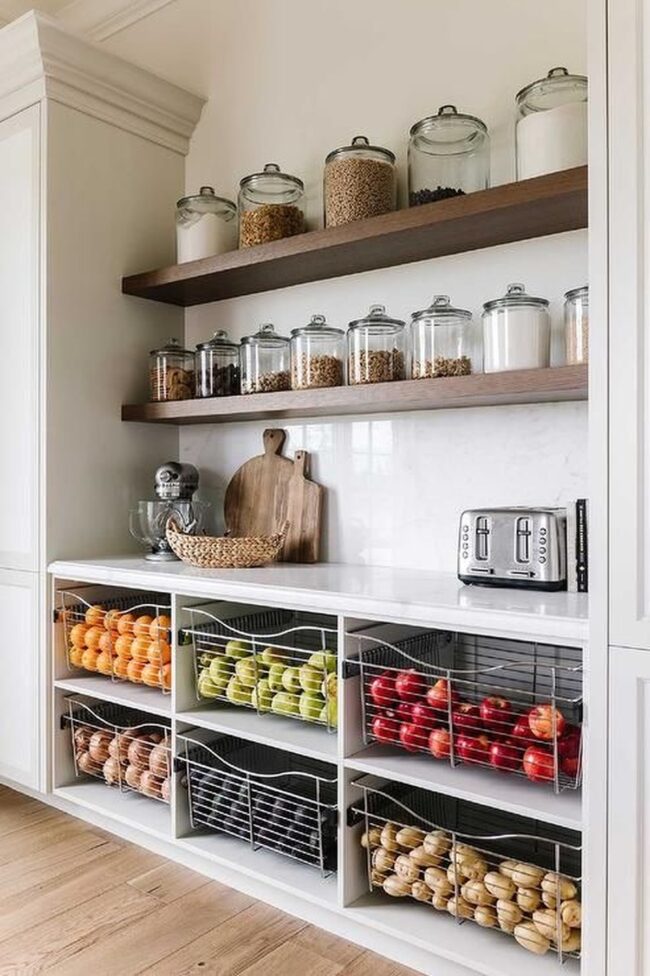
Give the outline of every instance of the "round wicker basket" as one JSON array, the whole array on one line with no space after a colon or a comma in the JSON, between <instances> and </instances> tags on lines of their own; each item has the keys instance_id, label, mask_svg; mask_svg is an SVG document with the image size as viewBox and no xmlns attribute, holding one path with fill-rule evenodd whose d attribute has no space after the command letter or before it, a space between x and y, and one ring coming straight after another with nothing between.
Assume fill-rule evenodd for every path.
<instances>
[{"instance_id":1,"label":"round wicker basket","mask_svg":"<svg viewBox=\"0 0 650 976\"><path fill-rule=\"evenodd\" d=\"M258 537L216 537L187 534L181 531L175 519L171 517L167 522L166 533L167 539L174 553L185 563L200 568L246 568L263 566L277 559L285 542L288 524L284 526L282 532L270 536Z\"/></svg>"}]
</instances>

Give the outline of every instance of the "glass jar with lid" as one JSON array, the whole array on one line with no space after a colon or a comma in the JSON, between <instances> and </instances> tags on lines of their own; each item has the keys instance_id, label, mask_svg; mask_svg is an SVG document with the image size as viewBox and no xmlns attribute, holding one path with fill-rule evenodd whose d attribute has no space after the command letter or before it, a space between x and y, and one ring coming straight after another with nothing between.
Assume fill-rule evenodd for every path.
<instances>
[{"instance_id":1,"label":"glass jar with lid","mask_svg":"<svg viewBox=\"0 0 650 976\"><path fill-rule=\"evenodd\" d=\"M484 189L489 186L490 162L490 142L487 127L484 122L474 116L459 113L454 105L446 105L441 107L436 115L424 118L411 127L408 151L409 206L416 206Z\"/></svg>"},{"instance_id":2,"label":"glass jar with lid","mask_svg":"<svg viewBox=\"0 0 650 976\"><path fill-rule=\"evenodd\" d=\"M152 402L174 401L194 398L195 386L194 363L194 351L183 349L177 339L171 339L164 347L150 352L150 397Z\"/></svg>"},{"instance_id":3,"label":"glass jar with lid","mask_svg":"<svg viewBox=\"0 0 650 976\"><path fill-rule=\"evenodd\" d=\"M290 358L290 338L276 334L274 324L266 323L261 326L257 333L242 339L240 347L241 391L244 394L285 391L291 389Z\"/></svg>"},{"instance_id":4,"label":"glass jar with lid","mask_svg":"<svg viewBox=\"0 0 650 976\"><path fill-rule=\"evenodd\" d=\"M214 333L213 338L198 345L195 355L196 396L201 398L238 395L240 391L239 345L229 340L228 334L222 330Z\"/></svg>"},{"instance_id":5,"label":"glass jar with lid","mask_svg":"<svg viewBox=\"0 0 650 976\"><path fill-rule=\"evenodd\" d=\"M515 283L509 285L505 296L484 304L482 317L484 353L484 369L486 373L524 369L548 367L550 358L551 323L548 300L527 295L524 284Z\"/></svg>"},{"instance_id":6,"label":"glass jar with lid","mask_svg":"<svg viewBox=\"0 0 650 976\"><path fill-rule=\"evenodd\" d=\"M393 211L396 205L396 188L395 155L388 149L372 145L366 136L355 136L350 145L335 149L327 155L325 162L323 195L324 199L324 223L327 228Z\"/></svg>"},{"instance_id":7,"label":"glass jar with lid","mask_svg":"<svg viewBox=\"0 0 650 976\"><path fill-rule=\"evenodd\" d=\"M324 316L315 314L306 326L292 330L291 337L291 385L294 390L327 387L343 386L343 371L345 351L345 334L343 330L328 325Z\"/></svg>"},{"instance_id":8,"label":"glass jar with lid","mask_svg":"<svg viewBox=\"0 0 650 976\"><path fill-rule=\"evenodd\" d=\"M412 366L411 375L413 379L436 377L464 376L480 371L480 345L476 340L471 311L452 307L449 296L438 295L434 297L432 304L426 309L413 313L410 325Z\"/></svg>"},{"instance_id":9,"label":"glass jar with lid","mask_svg":"<svg viewBox=\"0 0 650 976\"><path fill-rule=\"evenodd\" d=\"M589 290L588 285L568 291L565 295L564 312L566 365L575 365L588 362L589 322Z\"/></svg>"},{"instance_id":10,"label":"glass jar with lid","mask_svg":"<svg viewBox=\"0 0 650 976\"><path fill-rule=\"evenodd\" d=\"M348 383L353 384L367 384L406 379L406 344L405 321L389 318L384 305L371 305L367 317L350 322L347 335L348 347Z\"/></svg>"},{"instance_id":11,"label":"glass jar with lid","mask_svg":"<svg viewBox=\"0 0 650 976\"><path fill-rule=\"evenodd\" d=\"M177 202L176 219L177 261L181 263L199 259L237 249L237 208L234 202L216 195L214 189L209 186L202 186L198 194L185 197Z\"/></svg>"},{"instance_id":12,"label":"glass jar with lid","mask_svg":"<svg viewBox=\"0 0 650 976\"><path fill-rule=\"evenodd\" d=\"M570 74L565 67L557 67L550 70L547 76L523 88L516 96L516 158L517 180L525 179L588 164L588 80L586 76Z\"/></svg>"},{"instance_id":13,"label":"glass jar with lid","mask_svg":"<svg viewBox=\"0 0 650 976\"><path fill-rule=\"evenodd\" d=\"M238 200L239 214L239 247L244 248L261 244L295 235L304 232L304 215L302 207L304 192L304 184L298 177L283 173L276 163L266 163L263 172L249 175L241 180Z\"/></svg>"}]
</instances>

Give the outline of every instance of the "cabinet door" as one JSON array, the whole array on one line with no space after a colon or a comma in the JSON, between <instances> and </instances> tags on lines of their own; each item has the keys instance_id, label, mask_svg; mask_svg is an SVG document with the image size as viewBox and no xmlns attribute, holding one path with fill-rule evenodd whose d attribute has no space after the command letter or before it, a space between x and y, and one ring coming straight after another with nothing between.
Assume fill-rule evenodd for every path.
<instances>
[{"instance_id":1,"label":"cabinet door","mask_svg":"<svg viewBox=\"0 0 650 976\"><path fill-rule=\"evenodd\" d=\"M0 777L36 789L41 787L41 709L45 700L41 670L41 652L40 625L41 617L40 578L38 574L6 571L0 571Z\"/></svg>"},{"instance_id":2,"label":"cabinet door","mask_svg":"<svg viewBox=\"0 0 650 976\"><path fill-rule=\"evenodd\" d=\"M0 123L0 370L0 453L2 474L0 478L0 568L34 570L38 568L39 486L38 446L40 385L39 329L40 193L40 106L33 106Z\"/></svg>"}]
</instances>

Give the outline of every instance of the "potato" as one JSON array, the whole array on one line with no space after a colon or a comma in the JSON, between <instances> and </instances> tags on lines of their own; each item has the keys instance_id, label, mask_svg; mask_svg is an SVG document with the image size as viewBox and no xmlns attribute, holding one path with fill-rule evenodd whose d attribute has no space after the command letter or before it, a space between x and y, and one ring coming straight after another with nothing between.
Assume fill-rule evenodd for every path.
<instances>
[{"instance_id":1,"label":"potato","mask_svg":"<svg viewBox=\"0 0 650 976\"><path fill-rule=\"evenodd\" d=\"M569 936L564 940L562 941L561 948L564 953L574 953L580 951L581 945L581 934L580 930L576 928L572 928L569 932Z\"/></svg>"},{"instance_id":2,"label":"potato","mask_svg":"<svg viewBox=\"0 0 650 976\"><path fill-rule=\"evenodd\" d=\"M441 857L437 855L428 854L422 845L415 848L409 852L409 856L419 867L424 868L439 865Z\"/></svg>"},{"instance_id":3,"label":"potato","mask_svg":"<svg viewBox=\"0 0 650 976\"><path fill-rule=\"evenodd\" d=\"M427 834L424 838L422 844L427 854L442 857L450 848L451 844L451 840L449 836L445 831L440 830L436 830Z\"/></svg>"},{"instance_id":4,"label":"potato","mask_svg":"<svg viewBox=\"0 0 650 976\"><path fill-rule=\"evenodd\" d=\"M498 900L496 904L496 912L500 928L504 931L512 934L516 925L520 923L523 919L523 914L518 905L511 901L503 900Z\"/></svg>"},{"instance_id":5,"label":"potato","mask_svg":"<svg viewBox=\"0 0 650 976\"><path fill-rule=\"evenodd\" d=\"M559 918L556 910L546 908L535 910L532 915L532 919L533 923L539 932L548 939L552 941L564 941L569 935L569 927Z\"/></svg>"},{"instance_id":6,"label":"potato","mask_svg":"<svg viewBox=\"0 0 650 976\"><path fill-rule=\"evenodd\" d=\"M407 826L400 829L396 835L396 842L401 847L411 850L420 846L424 839L425 835L423 831L416 828Z\"/></svg>"},{"instance_id":7,"label":"potato","mask_svg":"<svg viewBox=\"0 0 650 976\"><path fill-rule=\"evenodd\" d=\"M447 878L450 885L455 889L456 887L460 888L466 879L461 873L460 868L456 868L453 864L450 864L447 869Z\"/></svg>"},{"instance_id":8,"label":"potato","mask_svg":"<svg viewBox=\"0 0 650 976\"><path fill-rule=\"evenodd\" d=\"M381 831L380 836L380 843L386 850L394 852L399 852L399 846L396 840L397 828L395 824L387 822Z\"/></svg>"},{"instance_id":9,"label":"potato","mask_svg":"<svg viewBox=\"0 0 650 976\"><path fill-rule=\"evenodd\" d=\"M507 876L496 871L492 871L487 873L483 879L483 882L489 893L497 899L507 900L511 900L514 896L516 892L516 887L513 881Z\"/></svg>"},{"instance_id":10,"label":"potato","mask_svg":"<svg viewBox=\"0 0 650 976\"><path fill-rule=\"evenodd\" d=\"M363 833L360 842L362 847L372 849L380 845L381 829L376 826L371 826L368 831Z\"/></svg>"},{"instance_id":11,"label":"potato","mask_svg":"<svg viewBox=\"0 0 650 976\"><path fill-rule=\"evenodd\" d=\"M496 899L487 889L483 882L479 880L470 880L465 883L461 889L461 893L464 899L471 904L480 906L493 904Z\"/></svg>"},{"instance_id":12,"label":"potato","mask_svg":"<svg viewBox=\"0 0 650 976\"><path fill-rule=\"evenodd\" d=\"M519 862L511 859L508 859L501 862L498 869L500 873L512 879L512 875L517 866Z\"/></svg>"},{"instance_id":13,"label":"potato","mask_svg":"<svg viewBox=\"0 0 650 976\"><path fill-rule=\"evenodd\" d=\"M550 948L550 942L539 932L531 921L526 921L518 924L514 930L514 936L517 942L524 948L531 952L541 955L545 954Z\"/></svg>"},{"instance_id":14,"label":"potato","mask_svg":"<svg viewBox=\"0 0 650 976\"><path fill-rule=\"evenodd\" d=\"M530 914L536 910L541 903L541 895L539 891L531 888L518 888L516 896L516 901L519 907L525 912Z\"/></svg>"},{"instance_id":15,"label":"potato","mask_svg":"<svg viewBox=\"0 0 650 976\"><path fill-rule=\"evenodd\" d=\"M403 897L411 894L411 886L396 875L391 875L383 880L383 890L388 894L394 897Z\"/></svg>"},{"instance_id":16,"label":"potato","mask_svg":"<svg viewBox=\"0 0 650 976\"><path fill-rule=\"evenodd\" d=\"M394 868L395 874L405 882L410 885L420 879L420 869L414 861L410 858L408 854L401 854L395 859Z\"/></svg>"},{"instance_id":17,"label":"potato","mask_svg":"<svg viewBox=\"0 0 650 976\"><path fill-rule=\"evenodd\" d=\"M448 896L453 892L453 885L448 881L447 873L442 868L436 867L430 867L425 870L424 879L427 886L436 892Z\"/></svg>"},{"instance_id":18,"label":"potato","mask_svg":"<svg viewBox=\"0 0 650 976\"><path fill-rule=\"evenodd\" d=\"M480 925L487 928L496 927L498 924L496 912L492 906L488 905L480 905L475 908L474 915L474 920Z\"/></svg>"},{"instance_id":19,"label":"potato","mask_svg":"<svg viewBox=\"0 0 650 976\"><path fill-rule=\"evenodd\" d=\"M378 887L383 887L384 876L381 872L374 868L373 868L371 872L371 885Z\"/></svg>"},{"instance_id":20,"label":"potato","mask_svg":"<svg viewBox=\"0 0 650 976\"><path fill-rule=\"evenodd\" d=\"M560 914L563 922L572 929L581 927L582 915L581 903L576 900L563 901L560 907Z\"/></svg>"},{"instance_id":21,"label":"potato","mask_svg":"<svg viewBox=\"0 0 650 976\"><path fill-rule=\"evenodd\" d=\"M519 862L512 871L511 877L515 885L519 888L539 888L545 873L542 869L531 865Z\"/></svg>"},{"instance_id":22,"label":"potato","mask_svg":"<svg viewBox=\"0 0 650 976\"><path fill-rule=\"evenodd\" d=\"M557 898L553 895L546 891L542 891L541 897L545 907L553 909L557 908Z\"/></svg>"},{"instance_id":23,"label":"potato","mask_svg":"<svg viewBox=\"0 0 650 976\"><path fill-rule=\"evenodd\" d=\"M414 899L423 902L431 903L432 893L428 886L422 880L417 880L412 885L411 894Z\"/></svg>"},{"instance_id":24,"label":"potato","mask_svg":"<svg viewBox=\"0 0 650 976\"><path fill-rule=\"evenodd\" d=\"M577 894L577 887L571 880L555 873L546 873L541 882L541 886L542 890L547 892L555 897L560 899L561 902L574 899Z\"/></svg>"},{"instance_id":25,"label":"potato","mask_svg":"<svg viewBox=\"0 0 650 976\"><path fill-rule=\"evenodd\" d=\"M488 865L486 861L478 857L474 859L467 858L461 862L461 872L469 879L482 881L488 872Z\"/></svg>"},{"instance_id":26,"label":"potato","mask_svg":"<svg viewBox=\"0 0 650 976\"><path fill-rule=\"evenodd\" d=\"M448 896L444 894L440 891L434 891L431 901L431 903L436 910L441 911L447 911Z\"/></svg>"},{"instance_id":27,"label":"potato","mask_svg":"<svg viewBox=\"0 0 650 976\"><path fill-rule=\"evenodd\" d=\"M447 911L455 917L468 918L473 918L473 906L466 901L462 896L457 896L453 895L447 902Z\"/></svg>"},{"instance_id":28,"label":"potato","mask_svg":"<svg viewBox=\"0 0 650 976\"><path fill-rule=\"evenodd\" d=\"M394 853L389 851L382 847L374 849L372 856L372 867L385 875L393 873L393 870L396 858Z\"/></svg>"}]
</instances>

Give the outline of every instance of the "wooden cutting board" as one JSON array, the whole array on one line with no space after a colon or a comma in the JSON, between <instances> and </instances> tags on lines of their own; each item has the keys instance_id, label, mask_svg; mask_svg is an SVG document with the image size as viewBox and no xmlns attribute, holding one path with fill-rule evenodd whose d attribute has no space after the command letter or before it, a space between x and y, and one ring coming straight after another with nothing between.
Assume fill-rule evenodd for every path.
<instances>
[{"instance_id":1,"label":"wooden cutting board","mask_svg":"<svg viewBox=\"0 0 650 976\"><path fill-rule=\"evenodd\" d=\"M280 454L287 434L281 429L266 429L263 436L264 453L249 460L240 467L231 480L226 491L224 506L225 524L231 536L247 536L270 535L281 531L285 523L289 523L286 541L279 560L295 562L317 562L320 554L321 523L324 487L309 480L309 454L304 451L296 452L294 462Z\"/></svg>"}]
</instances>

